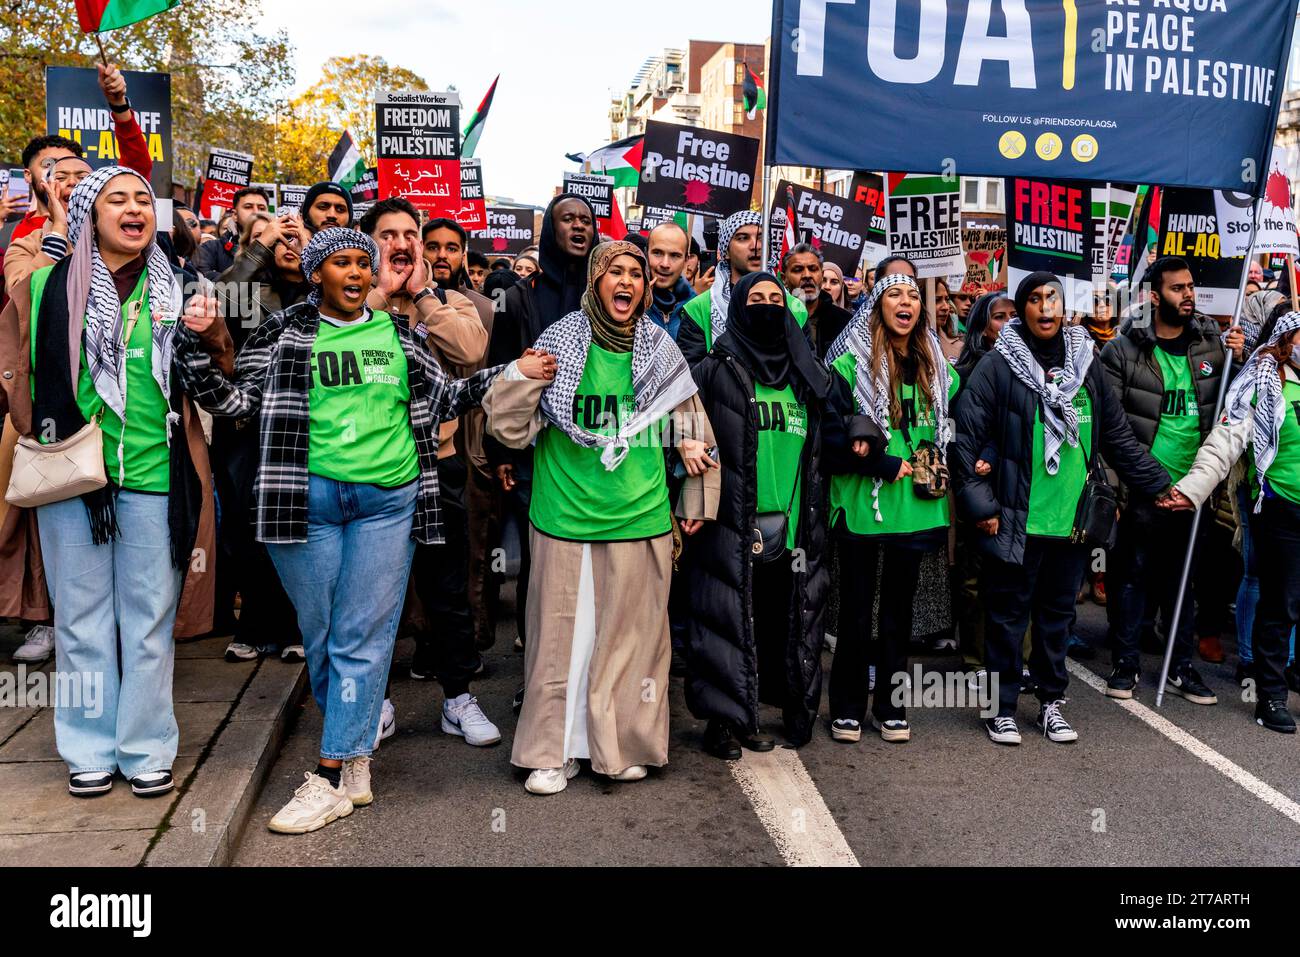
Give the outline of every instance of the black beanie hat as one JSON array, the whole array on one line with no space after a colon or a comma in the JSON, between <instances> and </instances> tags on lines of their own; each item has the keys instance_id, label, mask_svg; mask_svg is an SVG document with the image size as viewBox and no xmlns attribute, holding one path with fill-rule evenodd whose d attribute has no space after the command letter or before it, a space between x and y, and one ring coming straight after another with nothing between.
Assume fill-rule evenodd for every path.
<instances>
[{"instance_id":1,"label":"black beanie hat","mask_svg":"<svg viewBox=\"0 0 1300 957\"><path fill-rule=\"evenodd\" d=\"M315 184L307 192L302 205L302 215L305 223L306 219L306 212L310 209L316 198L326 193L337 195L344 199L347 205L350 219L354 216L353 202L350 193L339 184L332 181L324 181Z\"/></svg>"},{"instance_id":2,"label":"black beanie hat","mask_svg":"<svg viewBox=\"0 0 1300 957\"><path fill-rule=\"evenodd\" d=\"M1063 293L1063 285L1059 277L1052 273L1044 271L1036 271L1024 278L1018 286L1014 298L1018 318L1020 318L1023 322L1028 299L1033 290L1048 285L1054 286Z\"/></svg>"}]
</instances>

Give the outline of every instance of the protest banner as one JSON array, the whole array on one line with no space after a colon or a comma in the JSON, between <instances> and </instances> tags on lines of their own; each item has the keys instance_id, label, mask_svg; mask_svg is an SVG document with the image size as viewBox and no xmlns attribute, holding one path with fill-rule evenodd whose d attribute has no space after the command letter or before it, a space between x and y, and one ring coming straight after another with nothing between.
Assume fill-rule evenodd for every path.
<instances>
[{"instance_id":1,"label":"protest banner","mask_svg":"<svg viewBox=\"0 0 1300 957\"><path fill-rule=\"evenodd\" d=\"M274 214L277 212L279 203L277 186L275 183L259 182L252 182L248 185L255 188L261 189L267 198L268 204L268 211Z\"/></svg>"},{"instance_id":2,"label":"protest banner","mask_svg":"<svg viewBox=\"0 0 1300 957\"><path fill-rule=\"evenodd\" d=\"M1297 255L1300 251L1297 247L1296 221L1291 187L1292 177L1297 171L1297 154L1295 149L1288 147L1278 147L1273 150L1259 208L1258 222L1254 245L1254 253L1276 253Z\"/></svg>"},{"instance_id":3,"label":"protest banner","mask_svg":"<svg viewBox=\"0 0 1300 957\"><path fill-rule=\"evenodd\" d=\"M1195 281L1197 310L1208 315L1231 315L1235 309L1242 269L1246 266L1244 256L1226 256L1222 249L1214 191L1174 187L1169 187L1163 192L1157 252L1158 256L1176 256L1187 261Z\"/></svg>"},{"instance_id":4,"label":"protest banner","mask_svg":"<svg viewBox=\"0 0 1300 957\"><path fill-rule=\"evenodd\" d=\"M887 178L888 192L886 201L888 226L888 253L907 256L916 267L918 278L944 278L964 274L965 260L962 250L959 181L955 176L949 181L940 175L889 173Z\"/></svg>"},{"instance_id":5,"label":"protest banner","mask_svg":"<svg viewBox=\"0 0 1300 957\"><path fill-rule=\"evenodd\" d=\"M481 159L463 158L461 162L461 204L455 221L467 230L484 229L487 225L485 196L483 186Z\"/></svg>"},{"instance_id":6,"label":"protest banner","mask_svg":"<svg viewBox=\"0 0 1300 957\"><path fill-rule=\"evenodd\" d=\"M787 189L793 190L799 232L804 240L819 249L826 261L836 263L845 273L852 274L864 254L865 237L870 228L873 209L848 198L781 180L778 184L772 203L772 218L774 225L779 218L783 230L786 220L785 212ZM771 248L781 250L779 238Z\"/></svg>"},{"instance_id":7,"label":"protest banner","mask_svg":"<svg viewBox=\"0 0 1300 957\"><path fill-rule=\"evenodd\" d=\"M1296 13L1295 3L1272 0L1182 0L1152 3L1110 0L1020 0L996 4L983 0L928 0L903 4L889 0L775 0L771 27L773 95L769 119L768 158L770 163L833 169L890 169L941 168L946 159L960 174L1148 183L1257 191L1273 140ZM873 130L906 131L907 135L847 135L845 105L871 103ZM1199 148L1156 148L1163 144L1187 144L1190 129L1210 136Z\"/></svg>"},{"instance_id":8,"label":"protest banner","mask_svg":"<svg viewBox=\"0 0 1300 957\"><path fill-rule=\"evenodd\" d=\"M509 255L515 256L534 243L534 210L529 207L487 206L486 211L487 227L483 230L470 232L469 247L485 254Z\"/></svg>"},{"instance_id":9,"label":"protest banner","mask_svg":"<svg viewBox=\"0 0 1300 957\"><path fill-rule=\"evenodd\" d=\"M1220 240L1221 256L1246 256L1251 254L1252 236L1251 214L1255 199L1248 193L1225 190L1216 190L1214 194L1216 216Z\"/></svg>"},{"instance_id":10,"label":"protest banner","mask_svg":"<svg viewBox=\"0 0 1300 957\"><path fill-rule=\"evenodd\" d=\"M612 215L614 181L614 176L593 174L564 173L562 191L583 197L592 205L597 219L610 220Z\"/></svg>"},{"instance_id":11,"label":"protest banner","mask_svg":"<svg viewBox=\"0 0 1300 957\"><path fill-rule=\"evenodd\" d=\"M1107 221L1106 240L1106 257L1103 278L1108 278L1113 273L1116 258L1120 244L1130 224L1139 194L1139 188L1130 184L1110 183L1106 214Z\"/></svg>"},{"instance_id":12,"label":"protest banner","mask_svg":"<svg viewBox=\"0 0 1300 957\"><path fill-rule=\"evenodd\" d=\"M372 204L379 198L378 167L367 167L359 178L348 190L355 206L360 203Z\"/></svg>"},{"instance_id":13,"label":"protest banner","mask_svg":"<svg viewBox=\"0 0 1300 957\"><path fill-rule=\"evenodd\" d=\"M279 184L279 195L281 211L301 214L301 209L310 187L305 185L293 184Z\"/></svg>"},{"instance_id":14,"label":"protest banner","mask_svg":"<svg viewBox=\"0 0 1300 957\"><path fill-rule=\"evenodd\" d=\"M219 148L212 148L208 155L202 195L199 204L202 218L219 219L221 211L233 208L233 195L240 189L249 185L254 160L253 155Z\"/></svg>"},{"instance_id":15,"label":"protest banner","mask_svg":"<svg viewBox=\"0 0 1300 957\"><path fill-rule=\"evenodd\" d=\"M93 68L65 67L46 67L46 132L72 139L84 146L86 162L93 168L120 163L120 149L113 132L112 116L99 86L97 70ZM152 163L150 181L158 201L157 216L160 228L170 232L174 156L172 142L171 77L168 73L123 71L130 102L145 139Z\"/></svg>"},{"instance_id":16,"label":"protest banner","mask_svg":"<svg viewBox=\"0 0 1300 957\"><path fill-rule=\"evenodd\" d=\"M966 267L961 287L962 291L978 296L991 291L1007 289L1007 230L1005 226L964 223L962 227L962 244Z\"/></svg>"},{"instance_id":17,"label":"protest banner","mask_svg":"<svg viewBox=\"0 0 1300 957\"><path fill-rule=\"evenodd\" d=\"M751 208L759 150L759 139L733 134L651 120L646 125L638 200L640 204L715 217L722 217Z\"/></svg>"},{"instance_id":18,"label":"protest banner","mask_svg":"<svg viewBox=\"0 0 1300 957\"><path fill-rule=\"evenodd\" d=\"M1091 215L1091 184L1081 181L1049 181L1015 178L1006 180L1004 193L1007 205L1008 254L1008 285L1013 291L1028 274L1041 270L1054 273L1061 279L1067 307L1070 311L1091 314L1093 306L1093 253L1096 237Z\"/></svg>"},{"instance_id":19,"label":"protest banner","mask_svg":"<svg viewBox=\"0 0 1300 957\"><path fill-rule=\"evenodd\" d=\"M376 137L378 164L378 194L380 198L403 196L419 209L427 211L431 217L455 218L461 208L460 177L460 152L461 146L459 93L453 92L400 92L382 91L376 98Z\"/></svg>"},{"instance_id":20,"label":"protest banner","mask_svg":"<svg viewBox=\"0 0 1300 957\"><path fill-rule=\"evenodd\" d=\"M850 198L871 208L873 212L869 228L864 240L864 257L871 262L877 262L888 254L887 243L886 192L884 178L881 174L856 170L851 181L849 194Z\"/></svg>"}]
</instances>

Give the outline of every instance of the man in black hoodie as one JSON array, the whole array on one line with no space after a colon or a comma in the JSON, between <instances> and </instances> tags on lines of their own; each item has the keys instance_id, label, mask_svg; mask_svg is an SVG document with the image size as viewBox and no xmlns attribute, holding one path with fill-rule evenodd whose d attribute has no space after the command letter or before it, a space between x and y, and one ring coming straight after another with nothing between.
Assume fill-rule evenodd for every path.
<instances>
[{"instance_id":1,"label":"man in black hoodie","mask_svg":"<svg viewBox=\"0 0 1300 957\"><path fill-rule=\"evenodd\" d=\"M1128 322L1100 354L1109 382L1123 406L1137 439L1168 472L1172 484L1182 479L1189 470L1199 448L1216 423L1217 401L1225 365L1225 349L1216 324L1196 314L1195 284L1187 261L1165 256L1150 266L1144 278L1150 289L1146 313ZM1110 600L1118 603L1114 617L1113 671L1107 682L1107 696L1131 699L1139 681L1139 637L1148 604L1162 609L1166 623L1171 623L1191 526L1191 514L1157 509L1152 499L1131 489L1113 552ZM1166 689L1195 704L1214 705L1218 699L1191 666L1194 643L1193 595L1190 587L1185 593ZM1245 339L1239 328L1229 332L1228 345L1237 351L1236 360L1241 362ZM1199 530L1204 533L1212 522L1202 522Z\"/></svg>"},{"instance_id":2,"label":"man in black hoodie","mask_svg":"<svg viewBox=\"0 0 1300 957\"><path fill-rule=\"evenodd\" d=\"M506 364L521 355L548 326L569 313L579 309L587 284L588 259L596 243L596 216L587 199L566 192L552 200L543 217L538 252L540 271L506 291L492 328L486 365ZM523 638L529 569L527 532L532 480L532 449L512 450L486 436L484 450L503 491L504 513L514 515L519 532L521 559L517 583L516 614L519 637Z\"/></svg>"}]
</instances>

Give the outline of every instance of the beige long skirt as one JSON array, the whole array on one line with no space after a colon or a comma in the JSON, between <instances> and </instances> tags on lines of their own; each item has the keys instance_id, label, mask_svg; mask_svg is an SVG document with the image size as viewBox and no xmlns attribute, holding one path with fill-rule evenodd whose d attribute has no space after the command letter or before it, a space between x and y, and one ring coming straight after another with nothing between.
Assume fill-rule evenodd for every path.
<instances>
[{"instance_id":1,"label":"beige long skirt","mask_svg":"<svg viewBox=\"0 0 1300 957\"><path fill-rule=\"evenodd\" d=\"M531 571L527 602L524 701L514 740L511 763L524 768L559 768L569 758L588 758L597 773L614 774L634 765L661 766L667 763L669 725L668 688L671 651L667 610L671 570L672 535L630 542L588 543L554 539L530 527Z\"/></svg>"}]
</instances>

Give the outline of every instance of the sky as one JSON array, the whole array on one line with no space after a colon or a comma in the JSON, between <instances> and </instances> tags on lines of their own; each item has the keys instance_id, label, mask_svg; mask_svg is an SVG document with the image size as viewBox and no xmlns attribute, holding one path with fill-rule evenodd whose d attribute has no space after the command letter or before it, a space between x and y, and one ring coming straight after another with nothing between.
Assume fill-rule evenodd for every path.
<instances>
[{"instance_id":1,"label":"sky","mask_svg":"<svg viewBox=\"0 0 1300 957\"><path fill-rule=\"evenodd\" d=\"M761 43L770 30L770 5L764 0L653 0L624 5L571 0L397 0L383 4L383 15L372 15L354 0L263 0L262 31L285 29L296 49L297 92L313 84L328 56L366 53L380 56L423 77L433 91L455 85L461 94L462 122L474 111L498 71L501 79L488 124L475 155L482 160L486 193L542 206L549 201L564 172L579 169L564 154L591 151L609 142L608 106L611 93L623 93L644 60L668 47L685 48L690 38Z\"/></svg>"}]
</instances>

